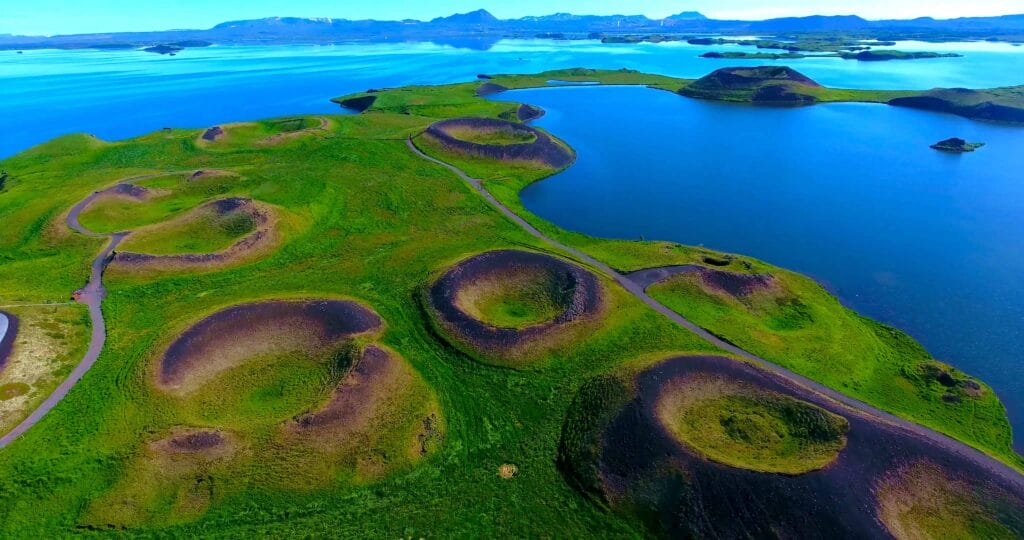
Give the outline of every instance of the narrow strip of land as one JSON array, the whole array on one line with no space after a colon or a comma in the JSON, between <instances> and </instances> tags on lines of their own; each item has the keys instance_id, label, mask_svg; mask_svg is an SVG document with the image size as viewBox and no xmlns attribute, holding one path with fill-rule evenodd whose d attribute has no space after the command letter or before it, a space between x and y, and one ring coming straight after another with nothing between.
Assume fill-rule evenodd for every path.
<instances>
[{"instance_id":1,"label":"narrow strip of land","mask_svg":"<svg viewBox=\"0 0 1024 540\"><path fill-rule=\"evenodd\" d=\"M794 385L819 393L859 414L895 426L934 443L942 448L972 461L999 477L1024 488L1024 475L1002 462L981 451L951 437L884 411L862 402L746 351L717 337L659 302L646 293L646 288L656 281L680 271L686 271L687 267L669 267L633 273L638 279L634 280L592 257L576 249L550 238L495 198L485 187L482 180L474 178L455 166L425 154L408 138L407 143L410 150L422 159L447 168L467 183L501 213L534 237L570 254L613 279L627 291L650 307L709 343L727 352L750 362Z\"/></svg>"}]
</instances>

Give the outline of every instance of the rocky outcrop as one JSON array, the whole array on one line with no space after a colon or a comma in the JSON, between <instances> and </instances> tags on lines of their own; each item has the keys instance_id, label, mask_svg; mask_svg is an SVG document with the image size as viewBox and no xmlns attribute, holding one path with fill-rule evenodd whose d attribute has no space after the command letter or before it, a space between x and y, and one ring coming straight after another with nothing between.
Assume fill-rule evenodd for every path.
<instances>
[{"instance_id":1,"label":"rocky outcrop","mask_svg":"<svg viewBox=\"0 0 1024 540\"><path fill-rule=\"evenodd\" d=\"M984 146L984 143L970 143L963 139L955 137L941 141L931 146L931 148L945 152L958 153L972 152L981 147Z\"/></svg>"}]
</instances>

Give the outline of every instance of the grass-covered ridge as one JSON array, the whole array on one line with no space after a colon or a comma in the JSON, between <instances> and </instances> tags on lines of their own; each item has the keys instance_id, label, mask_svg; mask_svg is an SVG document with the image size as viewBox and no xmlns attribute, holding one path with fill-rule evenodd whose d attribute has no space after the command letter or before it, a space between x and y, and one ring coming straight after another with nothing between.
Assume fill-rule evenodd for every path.
<instances>
[{"instance_id":1,"label":"grass-covered ridge","mask_svg":"<svg viewBox=\"0 0 1024 540\"><path fill-rule=\"evenodd\" d=\"M439 120L462 117L518 118L519 105L479 99L476 82L440 87L418 87L379 91L364 114L222 126L221 135L206 141L203 130L168 130L113 144L82 135L65 136L0 162L11 175L0 197L0 299L5 303L59 302L81 285L103 240L70 233L63 220L68 209L91 194L137 176L154 197L82 216L96 231L160 225L214 200L238 197L261 202L289 220L278 245L245 263L201 271L108 273L104 306L109 340L98 362L55 410L0 454L0 537L66 537L108 527L125 527L128 534L176 536L519 537L538 535L628 537L646 534L633 522L592 505L566 478L556 463L567 415L602 415L609 410L580 411L572 403L587 381L602 380L637 361L680 354L717 354L713 347L664 318L606 277L523 231L449 171L412 154L407 143ZM549 255L593 274L602 294L600 311L567 342L547 344L521 369L489 365L439 332L423 300L424 289L459 262L502 249ZM237 305L310 298L349 299L374 310L385 324L378 335L359 337L329 360L293 350L263 352L212 376L187 399L154 383L154 372L169 345L204 318ZM491 193L547 234L623 270L724 258L707 250L659 242L608 241L563 231L526 213L518 202L518 190L555 172L542 166L443 156L483 181ZM364 372L351 372L353 364L395 381L414 381L409 410L398 406L342 451L307 439L295 428L332 413L333 388L358 388ZM928 411L918 419L1010 461L1004 415L967 417L965 400L945 417ZM551 79L645 85L674 91L686 81L625 71L573 70L529 76L494 77L508 88L544 85ZM509 325L550 316L553 310L524 286L510 298L502 295L479 304L481 316ZM591 402L608 403L629 393L618 380L594 391ZM976 429L997 432L989 446L971 431L950 429L969 417ZM728 264L752 263L759 272L777 269L737 257ZM914 390L895 385L894 396L908 395ZM183 455L177 448L192 445L197 450ZM363 363L369 350L379 364ZM198 171L221 171L204 179Z\"/></svg>"}]
</instances>

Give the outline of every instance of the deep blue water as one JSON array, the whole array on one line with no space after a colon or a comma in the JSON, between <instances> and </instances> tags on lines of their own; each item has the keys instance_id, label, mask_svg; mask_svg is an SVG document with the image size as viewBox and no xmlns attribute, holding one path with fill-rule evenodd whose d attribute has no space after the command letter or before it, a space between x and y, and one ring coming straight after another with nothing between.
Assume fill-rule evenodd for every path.
<instances>
[{"instance_id":1,"label":"deep blue water","mask_svg":"<svg viewBox=\"0 0 1024 540\"><path fill-rule=\"evenodd\" d=\"M997 127L946 116L877 106L844 104L792 110L757 109L688 100L666 93L627 88L569 88L521 92L515 98L544 106L550 112L540 123L579 148L580 162L564 174L528 189L523 195L529 209L568 228L611 237L669 239L752 255L814 276L835 290L853 308L909 331L939 357L991 382L1009 407L1017 432L1024 433L1024 329L1024 288L1017 283L1024 272L1024 130ZM962 52L963 58L870 63L832 59L804 59L779 62L704 60L698 55L709 50L748 49L667 44L605 45L596 42L502 41L487 51L423 43L325 46L217 47L189 50L173 58L132 51L0 51L0 159L67 132L87 132L112 141L167 127L204 127L224 122L305 113L339 112L328 98L376 87L467 81L482 73L513 73L572 67L625 68L694 78L728 65L788 64L826 85L851 88L906 89L1007 86L1024 83L1024 48L1000 44L899 44L900 49ZM972 156L948 156L929 150L928 144L955 135L989 143Z\"/></svg>"},{"instance_id":2,"label":"deep blue water","mask_svg":"<svg viewBox=\"0 0 1024 540\"><path fill-rule=\"evenodd\" d=\"M922 342L935 356L989 382L1006 403L1018 434L1024 432L1024 173L1024 128L980 123L953 116L871 104L834 104L795 109L762 108L687 99L670 93L634 87L576 88L513 91L500 97L542 106L549 113L537 123L576 147L580 158L572 168L521 192L528 210L565 228L602 237L669 240L750 255L815 277L857 311L905 330ZM929 145L953 135L988 144L974 154L952 155L929 149Z\"/></svg>"},{"instance_id":3,"label":"deep blue water","mask_svg":"<svg viewBox=\"0 0 1024 540\"><path fill-rule=\"evenodd\" d=\"M318 46L234 47L224 46L188 50L174 58L136 51L26 51L20 55L13 51L0 51L0 158L69 132L87 132L109 140L128 138L165 127L204 127L218 123L294 114L339 111L328 98L376 87L441 83L471 80L479 73L535 72L565 67L629 68L683 77L698 77L726 65L760 64L764 61L725 61L698 58L708 50L740 49L735 46L702 47L679 44L604 45L590 41L509 40L500 42L488 51L455 48L427 43ZM964 58L868 63L835 59L806 59L788 62L823 83L841 87L925 89L936 86L990 87L1019 84L1024 62L1024 47L983 43L979 44L911 44L903 48L957 50L968 55Z\"/></svg>"}]
</instances>

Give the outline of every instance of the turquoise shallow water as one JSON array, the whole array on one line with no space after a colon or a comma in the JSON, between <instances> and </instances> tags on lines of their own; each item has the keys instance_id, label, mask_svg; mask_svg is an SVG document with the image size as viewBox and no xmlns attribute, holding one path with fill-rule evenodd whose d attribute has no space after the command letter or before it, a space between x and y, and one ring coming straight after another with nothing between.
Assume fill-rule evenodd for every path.
<instances>
[{"instance_id":1,"label":"turquoise shallow water","mask_svg":"<svg viewBox=\"0 0 1024 540\"><path fill-rule=\"evenodd\" d=\"M1024 433L1024 291L1024 140L1024 128L980 123L953 116L871 104L834 104L795 109L762 108L687 99L670 93L634 87L570 88L514 91L500 97L540 105L549 113L536 124L557 134L578 150L578 162L565 172L525 189L521 200L530 211L568 229L603 237L665 239L753 256L815 277L855 310L909 332L938 357L991 383L1009 408L1017 433ZM929 145L953 135L988 144L974 154L952 155L932 150Z\"/></svg>"},{"instance_id":2,"label":"turquoise shallow water","mask_svg":"<svg viewBox=\"0 0 1024 540\"><path fill-rule=\"evenodd\" d=\"M188 50L174 58L135 51L24 51L0 51L0 158L69 132L88 132L105 139L120 139L167 127L205 127L217 123L302 113L337 112L329 98L374 87L466 81L481 73L533 72L566 67L630 68L682 77L698 77L727 65L759 65L764 61L725 61L698 58L708 50L750 50L735 46L699 47L682 43L623 45L603 45L594 41L505 40L485 51L425 43L365 44L327 46L215 47ZM1024 83L1024 47L984 43L980 44L914 44L907 47L963 51L968 57L904 62L867 63L834 59L804 59L787 62L823 83L833 86L894 89L945 86L990 87Z\"/></svg>"},{"instance_id":3,"label":"turquoise shallow water","mask_svg":"<svg viewBox=\"0 0 1024 540\"><path fill-rule=\"evenodd\" d=\"M540 123L579 148L581 161L566 173L523 192L529 209L566 227L605 236L663 238L748 254L816 276L856 309L909 331L940 357L993 383L1010 409L1018 433L1024 433L1024 288L1018 284L1024 268L1024 130L987 125L948 116L870 105L840 104L801 109L757 109L688 100L666 93L633 88L566 88L513 94L515 98L544 106L550 112ZM130 51L0 51L0 159L67 132L87 132L112 141L167 127L206 127L217 123L302 113L339 112L328 98L375 87L467 81L482 73L514 73L573 67L626 68L691 78L731 65L787 64L829 86L883 89L1008 86L1024 83L1024 48L1000 44L899 44L900 49L962 52L965 58L869 63L831 59L806 59L781 62L713 60L698 58L703 52L731 47L699 47L680 43L626 45L540 40L505 40L484 51L429 43L363 44L328 46L218 47L191 49L174 58ZM989 143L972 156L947 156L926 147L951 135Z\"/></svg>"}]
</instances>

